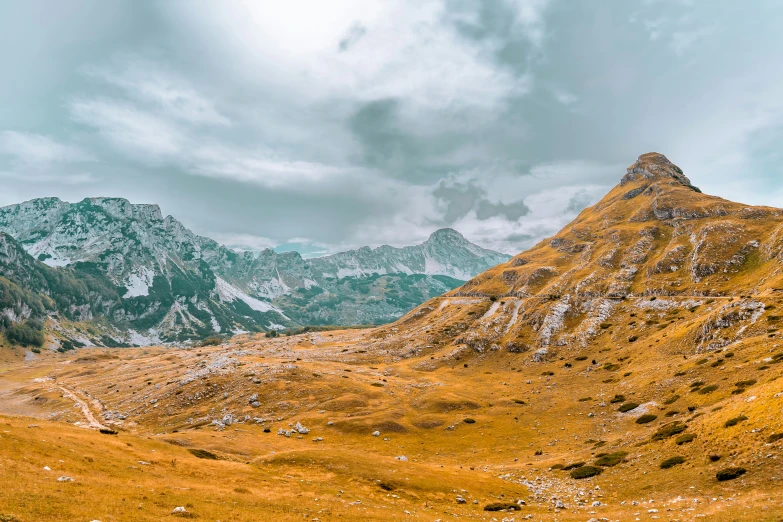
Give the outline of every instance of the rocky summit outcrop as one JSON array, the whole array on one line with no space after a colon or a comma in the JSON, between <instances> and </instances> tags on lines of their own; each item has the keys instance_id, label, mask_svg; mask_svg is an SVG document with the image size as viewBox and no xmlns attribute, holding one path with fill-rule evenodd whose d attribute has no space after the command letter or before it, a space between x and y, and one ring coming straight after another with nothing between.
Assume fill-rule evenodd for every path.
<instances>
[{"instance_id":1,"label":"rocky summit outcrop","mask_svg":"<svg viewBox=\"0 0 783 522\"><path fill-rule=\"evenodd\" d=\"M399 248L384 246L374 249L366 248L305 261L297 252L279 254L273 251L237 253L208 238L194 234L173 217L164 217L158 205L136 205L120 198L90 198L71 204L51 197L0 208L0 275L9 289L2 314L18 319L25 305L35 316L46 310L54 321L78 322L106 319L97 325L99 333L67 335L81 344L143 344L204 338L211 335L325 324L348 325L390 322L430 298L450 290L509 256L475 246L454 230L439 230L421 245ZM68 330L63 322L57 322L58 332Z\"/></svg>"}]
</instances>

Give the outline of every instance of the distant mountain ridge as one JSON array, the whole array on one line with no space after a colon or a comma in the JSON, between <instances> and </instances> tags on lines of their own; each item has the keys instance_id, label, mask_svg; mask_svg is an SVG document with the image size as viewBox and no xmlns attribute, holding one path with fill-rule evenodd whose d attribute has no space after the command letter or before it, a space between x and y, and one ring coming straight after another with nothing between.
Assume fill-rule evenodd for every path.
<instances>
[{"instance_id":1,"label":"distant mountain ridge","mask_svg":"<svg viewBox=\"0 0 783 522\"><path fill-rule=\"evenodd\" d=\"M69 306L51 305L46 309L64 314L69 321L107 320L106 332L120 343L139 344L202 338L215 333L276 329L301 325L334 324L348 325L386 322L396 319L421 302L457 287L471 277L511 257L478 247L450 228L439 230L421 245L399 248L387 246L359 249L305 261L297 252L277 253L270 249L257 254L235 252L208 238L194 234L172 216L164 218L158 205L137 205L120 198L88 198L73 204L54 198L43 198L0 208L0 231L17 261L0 266L0 275L25 290L27 283L16 278L21 265L32 266L44 278L68 277L80 290L69 290ZM56 289L42 287L32 290L62 301ZM78 286L87 281L93 286L85 289ZM4 314L19 320L16 312Z\"/></svg>"}]
</instances>

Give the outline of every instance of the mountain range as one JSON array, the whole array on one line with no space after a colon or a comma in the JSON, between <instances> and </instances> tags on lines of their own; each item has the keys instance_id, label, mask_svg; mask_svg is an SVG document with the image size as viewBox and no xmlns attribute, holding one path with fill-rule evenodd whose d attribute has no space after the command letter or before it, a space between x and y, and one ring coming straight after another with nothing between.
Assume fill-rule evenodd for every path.
<instances>
[{"instance_id":1,"label":"mountain range","mask_svg":"<svg viewBox=\"0 0 783 522\"><path fill-rule=\"evenodd\" d=\"M177 505L203 519L224 519L228 505L235 519L434 520L438 518L575 521L654 520L778 521L782 519L783 395L783 209L745 205L702 193L665 155L651 153L640 156L602 200L586 209L556 235L411 310L399 320L370 329L311 331L276 338L259 333L237 335L218 345L187 348L86 349L64 354L1 350L8 362L0 376L0 417L6 426L0 457L16 464L21 451L30 458L1 475L0 502L37 519L105 520L122 512L126 519L161 520ZM72 278L72 266L53 272L7 240L4 257L16 259L14 276L31 292L45 284L74 289L58 307L78 306L78 295L90 295L102 279ZM51 467L54 476L70 477L86 502L75 503L66 483L47 488L41 471ZM131 502L107 503L106 490Z\"/></svg>"},{"instance_id":2,"label":"mountain range","mask_svg":"<svg viewBox=\"0 0 783 522\"><path fill-rule=\"evenodd\" d=\"M276 330L300 326L377 324L392 321L420 303L459 286L463 281L511 257L478 247L452 229L440 229L421 245L399 248L384 246L373 249L368 247L305 261L297 252L277 253L271 250L237 253L206 237L196 235L171 216L164 218L158 205L136 205L120 198L89 198L74 204L54 198L44 198L0 208L0 282L5 290L0 313L13 323L32 316L48 315L64 340L85 344L144 344L202 339L215 334Z\"/></svg>"}]
</instances>

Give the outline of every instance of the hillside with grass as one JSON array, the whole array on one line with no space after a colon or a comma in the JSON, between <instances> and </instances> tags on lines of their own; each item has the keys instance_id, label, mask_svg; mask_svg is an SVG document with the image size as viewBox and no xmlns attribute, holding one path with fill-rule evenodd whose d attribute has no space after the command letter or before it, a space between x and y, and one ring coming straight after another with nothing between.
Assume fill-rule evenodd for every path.
<instances>
[{"instance_id":1,"label":"hillside with grass","mask_svg":"<svg viewBox=\"0 0 783 522\"><path fill-rule=\"evenodd\" d=\"M0 515L20 520L157 520L182 517L216 520L552 520L575 521L653 520L778 521L783 517L783 501L778 493L783 477L783 348L779 335L783 315L781 239L782 210L747 206L700 193L680 170L660 154L644 154L608 195L553 237L442 296L431 299L392 324L366 330L308 331L281 338L247 333L220 344L189 348L88 349L9 363L0 369Z\"/></svg>"}]
</instances>

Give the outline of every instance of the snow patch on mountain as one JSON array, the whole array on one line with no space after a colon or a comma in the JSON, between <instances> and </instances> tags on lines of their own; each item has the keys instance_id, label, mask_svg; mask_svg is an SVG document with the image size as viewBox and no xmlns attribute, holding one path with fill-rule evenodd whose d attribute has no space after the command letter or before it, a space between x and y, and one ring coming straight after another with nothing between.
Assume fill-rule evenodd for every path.
<instances>
[{"instance_id":1,"label":"snow patch on mountain","mask_svg":"<svg viewBox=\"0 0 783 522\"><path fill-rule=\"evenodd\" d=\"M151 268L145 267L141 267L127 277L123 284L127 290L124 296L126 298L132 297L147 296L149 295L149 289L152 285L155 273Z\"/></svg>"},{"instance_id":2,"label":"snow patch on mountain","mask_svg":"<svg viewBox=\"0 0 783 522\"><path fill-rule=\"evenodd\" d=\"M220 277L216 277L216 285L219 297L224 302L233 302L237 300L243 301L252 309L261 312L276 311L278 310L268 303L259 300L250 296L241 290L227 282Z\"/></svg>"}]
</instances>

